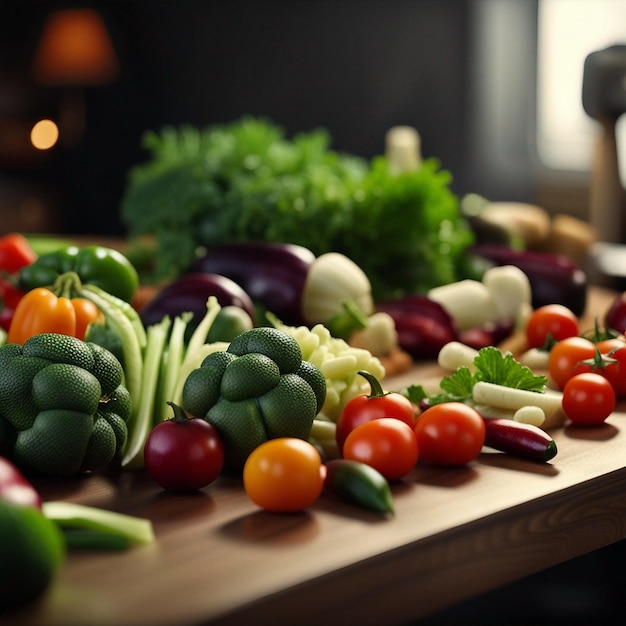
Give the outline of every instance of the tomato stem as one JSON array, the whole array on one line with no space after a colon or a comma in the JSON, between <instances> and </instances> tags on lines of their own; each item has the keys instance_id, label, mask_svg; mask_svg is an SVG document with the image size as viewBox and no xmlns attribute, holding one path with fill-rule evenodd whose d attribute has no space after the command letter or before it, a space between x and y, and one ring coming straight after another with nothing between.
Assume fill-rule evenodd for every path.
<instances>
[{"instance_id":1,"label":"tomato stem","mask_svg":"<svg viewBox=\"0 0 626 626\"><path fill-rule=\"evenodd\" d=\"M177 423L183 423L189 420L186 414L182 407L171 401L167 401L167 403L172 409L174 414L170 421L173 421Z\"/></svg>"},{"instance_id":2,"label":"tomato stem","mask_svg":"<svg viewBox=\"0 0 626 626\"><path fill-rule=\"evenodd\" d=\"M371 391L368 397L371 398L376 398L384 396L388 394L384 392L381 384L379 380L373 375L371 373L364 370L359 370L358 374L362 376L367 380L371 387Z\"/></svg>"}]
</instances>

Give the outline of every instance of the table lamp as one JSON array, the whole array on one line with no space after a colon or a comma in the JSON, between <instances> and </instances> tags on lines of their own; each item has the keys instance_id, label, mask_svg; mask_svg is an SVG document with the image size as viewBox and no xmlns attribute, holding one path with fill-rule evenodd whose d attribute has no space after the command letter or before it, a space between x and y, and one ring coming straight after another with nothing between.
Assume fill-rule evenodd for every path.
<instances>
[{"instance_id":1,"label":"table lamp","mask_svg":"<svg viewBox=\"0 0 626 626\"><path fill-rule=\"evenodd\" d=\"M118 60L103 20L99 13L91 9L65 9L53 12L47 19L33 60L32 71L34 80L41 85L61 88L62 99L59 111L60 138L67 143L77 143L83 136L85 125L85 112L84 87L105 84L114 80L119 72Z\"/></svg>"}]
</instances>

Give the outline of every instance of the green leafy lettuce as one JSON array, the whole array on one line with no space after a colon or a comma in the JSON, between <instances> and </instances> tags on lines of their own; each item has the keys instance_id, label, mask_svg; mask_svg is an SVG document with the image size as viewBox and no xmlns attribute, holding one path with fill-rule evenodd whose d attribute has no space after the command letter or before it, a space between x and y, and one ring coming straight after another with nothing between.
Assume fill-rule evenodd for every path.
<instances>
[{"instance_id":1,"label":"green leafy lettuce","mask_svg":"<svg viewBox=\"0 0 626 626\"><path fill-rule=\"evenodd\" d=\"M474 238L459 208L459 201L449 188L451 177L435 159L426 159L417 172L395 173L382 155L369 161L330 150L330 134L322 128L287 139L283 129L263 119L247 117L231 123L200 129L188 126L144 133L143 144L149 154L148 160L131 168L121 206L121 215L131 238L147 235L154 237L153 261L156 279L174 278L183 273L202 249L229 242L258 240L301 244L319 255L329 251L342 252L360 266L369 277L376 299L425 292L433 286L456 281L465 251Z\"/></svg>"}]
</instances>

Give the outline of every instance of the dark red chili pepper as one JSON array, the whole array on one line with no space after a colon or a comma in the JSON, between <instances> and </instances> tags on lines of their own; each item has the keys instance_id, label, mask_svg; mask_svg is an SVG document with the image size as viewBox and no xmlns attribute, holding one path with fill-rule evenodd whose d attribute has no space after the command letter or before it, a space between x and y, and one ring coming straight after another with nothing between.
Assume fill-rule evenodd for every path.
<instances>
[{"instance_id":1,"label":"dark red chili pepper","mask_svg":"<svg viewBox=\"0 0 626 626\"><path fill-rule=\"evenodd\" d=\"M536 426L504 418L485 418L486 433L485 445L497 450L534 461L547 462L557 455L557 447L555 441L547 432Z\"/></svg>"}]
</instances>

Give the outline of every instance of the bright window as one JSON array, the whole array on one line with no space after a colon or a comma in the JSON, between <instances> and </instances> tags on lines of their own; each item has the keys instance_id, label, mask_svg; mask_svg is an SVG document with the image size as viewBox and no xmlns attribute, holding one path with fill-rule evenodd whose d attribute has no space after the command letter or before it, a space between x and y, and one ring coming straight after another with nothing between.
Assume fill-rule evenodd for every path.
<instances>
[{"instance_id":1,"label":"bright window","mask_svg":"<svg viewBox=\"0 0 626 626\"><path fill-rule=\"evenodd\" d=\"M537 146L540 160L549 168L559 170L582 171L589 170L592 162L593 146L600 127L586 114L582 106L582 85L584 61L589 53L617 44L626 44L626 0L539 0L538 59L538 83ZM622 116L617 126L618 148L622 181L626 178L626 116Z\"/></svg>"}]
</instances>

